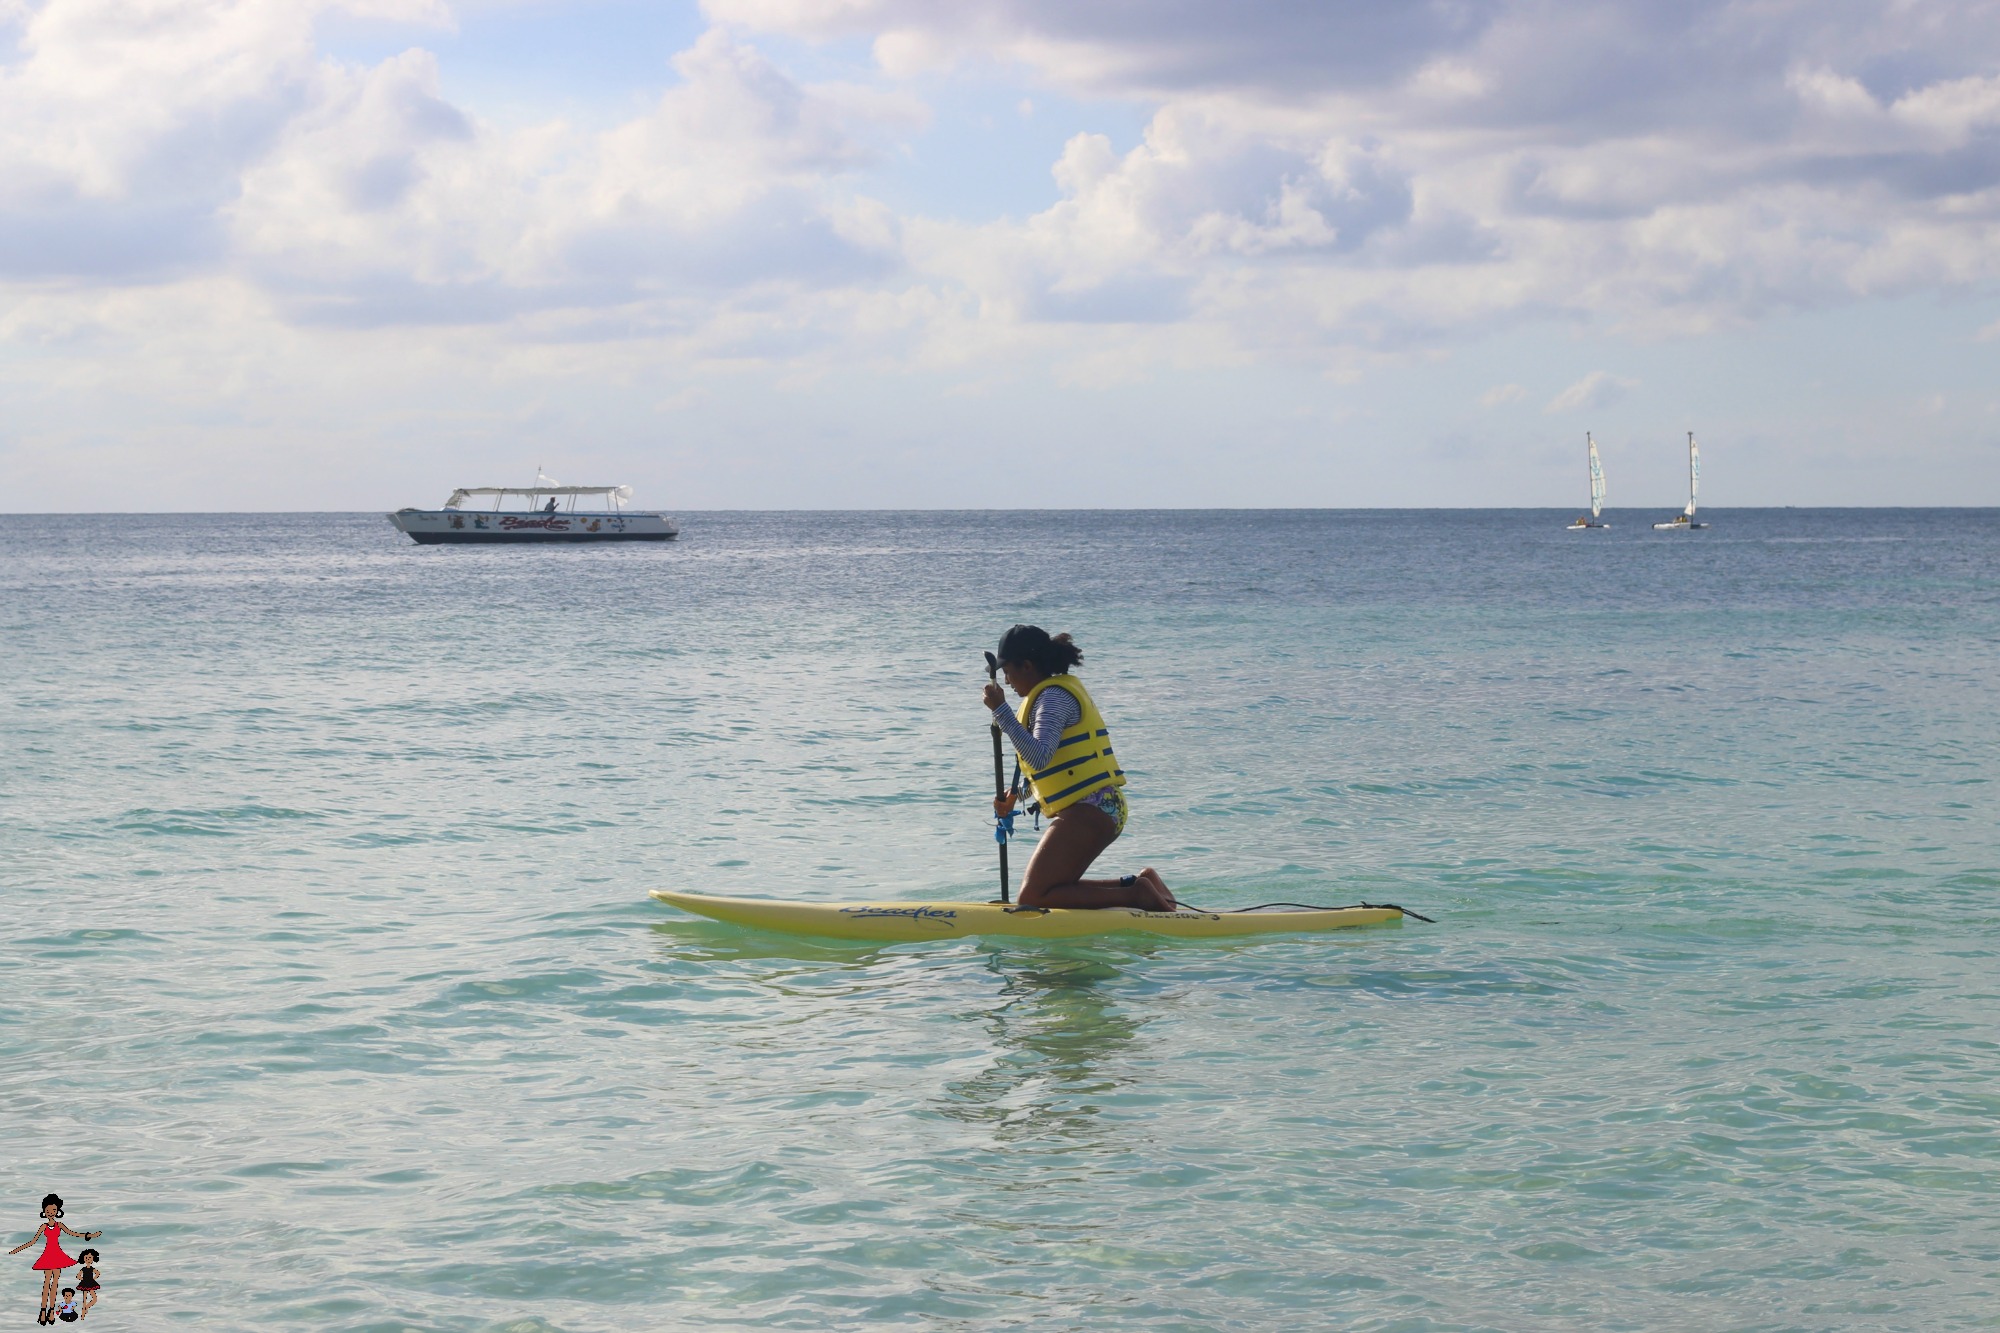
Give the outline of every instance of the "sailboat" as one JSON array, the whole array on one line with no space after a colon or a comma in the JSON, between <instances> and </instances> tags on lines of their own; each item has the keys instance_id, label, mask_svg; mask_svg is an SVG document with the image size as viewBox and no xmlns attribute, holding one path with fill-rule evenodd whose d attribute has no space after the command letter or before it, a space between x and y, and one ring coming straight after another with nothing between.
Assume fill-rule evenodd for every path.
<instances>
[{"instance_id":1,"label":"sailboat","mask_svg":"<svg viewBox=\"0 0 2000 1333\"><path fill-rule=\"evenodd\" d=\"M1591 434L1586 432L1590 489L1590 515L1578 517L1566 530L1608 529L1611 525L1600 520L1606 488L1601 462Z\"/></svg>"},{"instance_id":2,"label":"sailboat","mask_svg":"<svg viewBox=\"0 0 2000 1333\"><path fill-rule=\"evenodd\" d=\"M1690 479L1690 497L1683 513L1668 521L1652 525L1655 531L1680 531L1700 529L1706 529L1711 525L1695 521L1700 470L1700 459L1694 433L1688 432L1688 443Z\"/></svg>"}]
</instances>

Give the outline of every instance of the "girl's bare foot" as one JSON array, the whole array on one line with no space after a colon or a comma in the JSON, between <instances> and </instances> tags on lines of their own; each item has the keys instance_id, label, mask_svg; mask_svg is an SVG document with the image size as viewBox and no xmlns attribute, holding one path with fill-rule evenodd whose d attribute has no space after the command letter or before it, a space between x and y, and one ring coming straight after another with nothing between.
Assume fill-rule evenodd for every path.
<instances>
[{"instance_id":1,"label":"girl's bare foot","mask_svg":"<svg viewBox=\"0 0 2000 1333\"><path fill-rule=\"evenodd\" d=\"M1157 898L1157 903L1150 910L1165 912L1171 912L1177 910L1177 904L1172 894L1157 871L1150 867L1145 867L1137 876L1138 884L1150 889Z\"/></svg>"}]
</instances>

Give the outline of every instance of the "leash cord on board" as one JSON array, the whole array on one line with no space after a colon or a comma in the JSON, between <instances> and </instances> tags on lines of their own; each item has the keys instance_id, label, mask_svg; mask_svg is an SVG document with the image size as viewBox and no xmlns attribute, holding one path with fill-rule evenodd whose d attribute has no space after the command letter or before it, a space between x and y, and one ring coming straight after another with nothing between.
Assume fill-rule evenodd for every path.
<instances>
[{"instance_id":1,"label":"leash cord on board","mask_svg":"<svg viewBox=\"0 0 2000 1333\"><path fill-rule=\"evenodd\" d=\"M1179 910L1203 912L1213 915L1239 914L1260 911L1271 908L1289 908L1313 911L1349 910L1353 908L1374 909L1393 909L1408 917L1435 925L1434 919L1395 904L1363 902L1342 907L1333 907L1292 902L1273 902L1245 908L1229 909L1224 912L1211 912L1182 900L1176 899Z\"/></svg>"}]
</instances>

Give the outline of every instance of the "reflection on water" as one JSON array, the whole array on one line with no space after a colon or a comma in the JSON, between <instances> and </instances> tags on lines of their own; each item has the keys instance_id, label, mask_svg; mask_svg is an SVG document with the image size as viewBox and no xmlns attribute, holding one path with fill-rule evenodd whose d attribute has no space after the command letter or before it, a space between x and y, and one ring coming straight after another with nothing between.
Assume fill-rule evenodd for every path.
<instances>
[{"instance_id":1,"label":"reflection on water","mask_svg":"<svg viewBox=\"0 0 2000 1333\"><path fill-rule=\"evenodd\" d=\"M886 952L881 943L800 936L746 928L722 922L674 915L649 927L664 955L683 963L727 964L793 960L813 962L864 962Z\"/></svg>"},{"instance_id":2,"label":"reflection on water","mask_svg":"<svg viewBox=\"0 0 2000 1333\"><path fill-rule=\"evenodd\" d=\"M1002 981L996 1002L979 1019L991 1040L993 1059L981 1073L946 1084L934 1105L941 1114L965 1123L988 1125L1003 1144L1051 1137L1078 1142L1100 1139L1107 1131L1099 1119L1104 1101L1134 1080L1117 1066L1134 1049L1144 1021L1128 1016L1106 988L1123 975L1117 963L1101 954L1058 950L1026 952L999 947L986 951L986 967Z\"/></svg>"}]
</instances>

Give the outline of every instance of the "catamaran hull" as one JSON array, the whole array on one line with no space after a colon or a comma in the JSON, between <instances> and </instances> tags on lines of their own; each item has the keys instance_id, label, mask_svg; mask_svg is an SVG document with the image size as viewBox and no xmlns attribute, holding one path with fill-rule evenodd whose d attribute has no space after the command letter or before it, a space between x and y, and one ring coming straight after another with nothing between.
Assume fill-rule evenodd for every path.
<instances>
[{"instance_id":1,"label":"catamaran hull","mask_svg":"<svg viewBox=\"0 0 2000 1333\"><path fill-rule=\"evenodd\" d=\"M538 544L615 541L666 541L678 536L677 526L662 513L596 514L587 513L521 514L405 510L386 515L391 523L418 544Z\"/></svg>"},{"instance_id":2,"label":"catamaran hull","mask_svg":"<svg viewBox=\"0 0 2000 1333\"><path fill-rule=\"evenodd\" d=\"M1652 525L1654 531L1678 531L1707 530L1711 525L1704 523L1683 523L1665 522Z\"/></svg>"}]
</instances>

